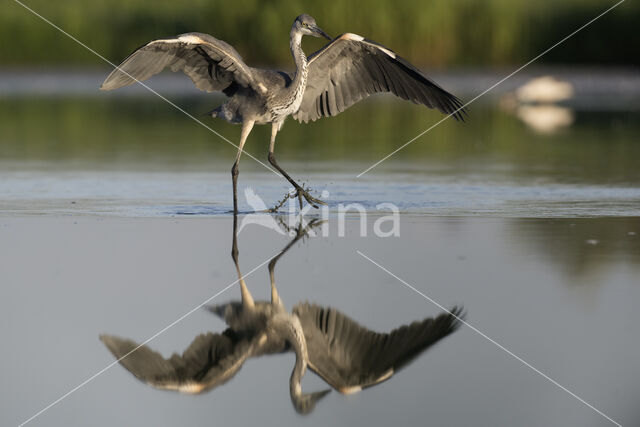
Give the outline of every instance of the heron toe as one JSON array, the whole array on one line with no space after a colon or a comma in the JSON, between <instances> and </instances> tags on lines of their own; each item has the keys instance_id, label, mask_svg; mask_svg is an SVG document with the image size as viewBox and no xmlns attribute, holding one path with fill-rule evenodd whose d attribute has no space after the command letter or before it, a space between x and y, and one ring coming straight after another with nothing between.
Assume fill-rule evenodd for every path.
<instances>
[{"instance_id":1,"label":"heron toe","mask_svg":"<svg viewBox=\"0 0 640 427\"><path fill-rule=\"evenodd\" d=\"M297 189L297 195L300 201L300 204L302 208L302 204L301 197L304 197L307 202L315 208L317 209L320 207L317 205L327 205L327 203L310 195L306 190L301 187Z\"/></svg>"}]
</instances>

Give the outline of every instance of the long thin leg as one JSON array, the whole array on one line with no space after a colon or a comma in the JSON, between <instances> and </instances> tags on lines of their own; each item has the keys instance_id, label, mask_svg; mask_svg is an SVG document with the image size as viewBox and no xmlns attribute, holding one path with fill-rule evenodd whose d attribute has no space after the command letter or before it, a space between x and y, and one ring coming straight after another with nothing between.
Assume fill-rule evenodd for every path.
<instances>
[{"instance_id":1,"label":"long thin leg","mask_svg":"<svg viewBox=\"0 0 640 427\"><path fill-rule=\"evenodd\" d=\"M317 199L312 196L305 190L284 171L277 163L274 155L275 141L279 126L279 123L272 123L271 141L270 142L268 158L269 162L293 185L297 192L299 198L300 204L301 209L302 207L302 197L304 197L314 208L318 208L317 204L325 205L326 203L321 200Z\"/></svg>"},{"instance_id":2,"label":"long thin leg","mask_svg":"<svg viewBox=\"0 0 640 427\"><path fill-rule=\"evenodd\" d=\"M269 264L269 271L271 287L271 304L274 305L282 306L283 304L279 296L276 288L274 272L275 264L275 260L271 260L273 261Z\"/></svg>"},{"instance_id":3,"label":"long thin leg","mask_svg":"<svg viewBox=\"0 0 640 427\"><path fill-rule=\"evenodd\" d=\"M268 265L271 287L271 300L273 305L282 305L282 301L279 297L276 287L275 280L275 274L274 272L276 264L281 257L298 241L308 233L307 232L323 222L316 219L313 219L306 227L302 228L302 221L297 225L296 232L296 236L275 256L271 260Z\"/></svg>"},{"instance_id":4,"label":"long thin leg","mask_svg":"<svg viewBox=\"0 0 640 427\"><path fill-rule=\"evenodd\" d=\"M238 214L237 189L237 182L239 171L239 163L243 148L244 145L248 136L251 131L255 121L245 121L242 125L241 137L236 158L231 171L232 176L233 194L233 198L234 214Z\"/></svg>"},{"instance_id":5,"label":"long thin leg","mask_svg":"<svg viewBox=\"0 0 640 427\"><path fill-rule=\"evenodd\" d=\"M237 213L234 213L233 230L232 253L232 258L234 262L236 269L238 277L239 282L241 287L241 291L242 303L245 308L251 308L255 306L254 301L247 287L240 269L239 264L239 254L237 242Z\"/></svg>"}]
</instances>

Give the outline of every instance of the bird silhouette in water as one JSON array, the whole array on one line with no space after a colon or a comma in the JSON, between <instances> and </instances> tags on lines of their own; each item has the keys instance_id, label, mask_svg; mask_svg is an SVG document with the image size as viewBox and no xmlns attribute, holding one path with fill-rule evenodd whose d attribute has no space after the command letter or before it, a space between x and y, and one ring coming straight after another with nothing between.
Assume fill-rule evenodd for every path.
<instances>
[{"instance_id":1,"label":"bird silhouette in water","mask_svg":"<svg viewBox=\"0 0 640 427\"><path fill-rule=\"evenodd\" d=\"M244 215L237 234L241 233L245 226L252 224L258 225L272 230L280 234L284 235L285 233L280 225L273 216L266 214L272 210L268 208L262 198L259 197L252 188L248 187L244 190L246 202L251 206L255 213L251 213Z\"/></svg>"},{"instance_id":2,"label":"bird silhouette in water","mask_svg":"<svg viewBox=\"0 0 640 427\"><path fill-rule=\"evenodd\" d=\"M305 123L324 117L336 116L357 102L375 93L389 92L403 99L432 108L461 121L466 113L460 100L429 79L416 67L386 47L356 34L346 33L332 39L317 25L314 18L303 13L295 19L290 31L290 48L296 68L294 73L248 67L232 46L207 34L187 33L171 38L154 40L139 48L121 63L103 82L101 90L112 90L145 80L168 67L173 71L183 71L193 82L198 89L209 92L222 91L229 99L211 112L212 117L221 118L231 123L243 124L237 154L232 169L233 200L234 212L238 212L237 187L240 157L247 138L255 124L272 124L268 160L294 187L301 208L304 199L316 208L325 202L314 197L284 171L276 161L274 152L276 136L288 116ZM307 57L300 46L304 35L325 38L331 41L321 49Z\"/></svg>"},{"instance_id":3,"label":"bird silhouette in water","mask_svg":"<svg viewBox=\"0 0 640 427\"><path fill-rule=\"evenodd\" d=\"M427 349L457 329L463 316L462 309L456 307L437 316L401 326L388 333L378 333L367 329L336 309L305 302L297 304L290 314L285 308L276 288L274 271L277 261L312 228L322 221L314 220L306 227L298 227L296 235L268 265L271 288L271 301L254 301L240 272L237 241L237 217L234 217L232 255L240 284L241 300L206 308L226 321L228 328L221 333L199 334L181 355L176 353L167 359L147 346L112 335L101 335L100 339L124 367L140 380L156 388L194 394L206 392L227 382L238 372L246 360L264 355L294 351L295 363L289 382L291 402L298 413L309 414L330 389L306 394L302 392L301 381L308 367L340 393L350 394L387 380Z\"/></svg>"}]
</instances>

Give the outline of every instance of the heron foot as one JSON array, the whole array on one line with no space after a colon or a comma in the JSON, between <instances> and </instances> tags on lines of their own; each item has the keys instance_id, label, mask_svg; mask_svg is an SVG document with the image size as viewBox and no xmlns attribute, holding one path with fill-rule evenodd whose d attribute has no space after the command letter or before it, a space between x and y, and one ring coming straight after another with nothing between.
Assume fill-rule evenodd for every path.
<instances>
[{"instance_id":1,"label":"heron foot","mask_svg":"<svg viewBox=\"0 0 640 427\"><path fill-rule=\"evenodd\" d=\"M283 198L283 199L278 202L275 206L271 208L266 210L265 212L270 213L275 213L284 205L287 200L294 197L294 196L287 192Z\"/></svg>"},{"instance_id":2,"label":"heron foot","mask_svg":"<svg viewBox=\"0 0 640 427\"><path fill-rule=\"evenodd\" d=\"M305 189L298 185L293 193L287 192L283 198L273 207L269 209L265 210L265 212L270 213L274 213L278 212L281 207L285 204L288 199L298 198L299 202L300 209L302 209L303 203L303 198L310 204L315 208L318 209L318 205L326 205L327 203L310 195L307 189Z\"/></svg>"},{"instance_id":3,"label":"heron foot","mask_svg":"<svg viewBox=\"0 0 640 427\"><path fill-rule=\"evenodd\" d=\"M310 195L308 191L302 187L296 187L296 194L299 200L300 208L302 208L302 197L311 205L318 210L318 205L327 205L327 203Z\"/></svg>"}]
</instances>

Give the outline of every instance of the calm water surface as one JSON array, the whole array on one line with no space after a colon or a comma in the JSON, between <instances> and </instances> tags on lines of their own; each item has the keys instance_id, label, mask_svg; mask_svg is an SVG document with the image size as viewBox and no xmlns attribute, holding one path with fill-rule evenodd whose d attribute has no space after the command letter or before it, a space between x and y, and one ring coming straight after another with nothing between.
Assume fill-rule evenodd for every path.
<instances>
[{"instance_id":1,"label":"calm water surface","mask_svg":"<svg viewBox=\"0 0 640 427\"><path fill-rule=\"evenodd\" d=\"M280 164L318 193L328 191L328 235L299 242L276 267L280 294L288 308L304 300L337 308L370 329L383 331L436 314L442 310L358 254L359 250L444 307L464 305L472 325L621 424L639 426L640 348L635 305L640 296L640 129L637 113L572 111L572 124L551 132L533 129L514 113L481 106L472 110L468 123L445 122L377 168L357 179L357 174L440 119L438 115L400 102L379 100L356 106L341 116L304 126L287 121L277 143ZM15 98L0 105L0 250L2 333L0 424L15 426L114 361L97 337L105 332L144 341L236 280L231 258L230 169L236 149L197 124L150 97L80 98ZM385 383L351 397L332 392L305 419L294 412L288 396L288 379L295 360L291 354L250 360L231 382L202 396L179 395L149 388L117 364L33 421L31 425L323 425L439 425L520 426L559 425L596 426L613 424L469 328L463 326ZM357 202L374 212L378 203L392 202L400 208L400 237L378 238L372 234L375 212L367 218L368 237L359 237L359 218L350 215L344 238L338 235L339 205ZM224 324L204 310L197 310L148 344L166 356L183 351L198 333L224 330ZM285 246L289 238L253 224L240 233L240 263L245 273L267 260ZM283 180L246 156L241 163L240 188L251 187L268 205L281 198L287 188ZM256 299L269 297L266 264L246 278ZM256 128L247 144L248 151L265 161L269 128ZM204 118L206 124L235 142L240 128ZM195 115L217 104L199 99L175 100ZM310 372L302 383L306 391L323 389L324 383ZM239 298L235 285L218 296L213 303ZM242 210L253 210L241 194Z\"/></svg>"},{"instance_id":2,"label":"calm water surface","mask_svg":"<svg viewBox=\"0 0 640 427\"><path fill-rule=\"evenodd\" d=\"M465 306L468 322L624 425L638 425L637 403L640 380L636 303L640 297L640 222L637 218L529 219L448 218L404 216L400 238L358 238L358 221L348 221L346 237L340 238L331 220L329 237L316 237L297 244L279 263L275 272L280 294L288 308L303 300L334 307L372 330L385 331L438 313L442 310L356 253L362 252L444 307ZM0 288L0 306L5 320L0 327L4 342L2 372L2 425L16 425L114 361L97 337L104 332L143 341L228 286L236 279L230 255L231 217L195 218L120 218L76 215L69 217L4 217L0 223L0 257L4 285ZM609 425L605 419L464 325L461 329L434 346L389 381L350 397L331 392L306 419L295 413L290 403L288 381L294 360L292 353L249 360L231 382L201 396L188 396L152 389L116 365L35 420L32 425L249 425L335 425L486 425ZM198 333L223 331L224 323L200 308L148 344L166 356L183 351ZM240 264L245 273L274 256L289 239L259 226L248 226L239 234ZM266 264L246 278L255 299L270 297ZM310 372L302 383L306 391L325 389L323 382ZM239 299L239 289L234 285L210 302L219 303Z\"/></svg>"},{"instance_id":3,"label":"calm water surface","mask_svg":"<svg viewBox=\"0 0 640 427\"><path fill-rule=\"evenodd\" d=\"M640 214L640 128L637 113L572 111L573 124L550 131L535 130L512 113L497 109L473 108L466 124L449 119L365 175L358 177L365 169L439 120L440 116L422 108L383 98L351 108L347 114L305 125L289 120L279 136L276 153L291 174L311 186L318 194L326 190L331 208L335 211L340 203L360 202L370 207L382 202L393 202L404 212L432 215L481 215L555 217L588 216L632 216ZM146 97L104 98L15 98L0 106L0 193L4 214L43 213L94 213L133 216L159 216L186 211L204 214L226 213L231 205L229 170L237 149L202 126L179 113L160 100ZM240 188L251 187L269 205L280 199L287 189L287 182L247 156L241 164ZM236 142L240 128L199 115L219 101L178 97L177 102L223 136ZM266 164L269 128L257 126L247 144L247 150Z\"/></svg>"}]
</instances>

